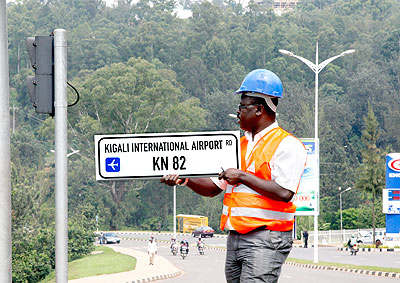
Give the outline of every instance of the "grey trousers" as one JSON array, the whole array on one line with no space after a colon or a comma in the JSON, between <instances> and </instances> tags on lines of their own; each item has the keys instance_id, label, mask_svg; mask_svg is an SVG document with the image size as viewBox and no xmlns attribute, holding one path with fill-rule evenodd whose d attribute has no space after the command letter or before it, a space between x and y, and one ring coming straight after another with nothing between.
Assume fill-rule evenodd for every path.
<instances>
[{"instance_id":1,"label":"grey trousers","mask_svg":"<svg viewBox=\"0 0 400 283\"><path fill-rule=\"evenodd\" d=\"M292 247L293 240L292 235L292 231L283 232L266 230L259 230L245 234L240 234L234 231L229 232L227 243L227 252L225 268L226 279L228 283L247 283L264 282L273 283L277 282L281 272L281 268L289 253Z\"/></svg>"}]
</instances>

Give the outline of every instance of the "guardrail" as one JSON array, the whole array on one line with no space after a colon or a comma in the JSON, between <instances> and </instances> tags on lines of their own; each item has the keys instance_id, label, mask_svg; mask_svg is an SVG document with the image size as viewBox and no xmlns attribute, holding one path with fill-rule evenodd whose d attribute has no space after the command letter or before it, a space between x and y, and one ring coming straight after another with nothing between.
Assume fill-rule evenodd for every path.
<instances>
[{"instance_id":1,"label":"guardrail","mask_svg":"<svg viewBox=\"0 0 400 283\"><path fill-rule=\"evenodd\" d=\"M129 234L134 235L168 235L172 236L173 234L173 232L156 232L138 231L112 231L118 235L125 235ZM227 235L218 234L214 234L213 237L220 238L227 238ZM190 233L176 233L177 236L192 236L192 234Z\"/></svg>"}]
</instances>

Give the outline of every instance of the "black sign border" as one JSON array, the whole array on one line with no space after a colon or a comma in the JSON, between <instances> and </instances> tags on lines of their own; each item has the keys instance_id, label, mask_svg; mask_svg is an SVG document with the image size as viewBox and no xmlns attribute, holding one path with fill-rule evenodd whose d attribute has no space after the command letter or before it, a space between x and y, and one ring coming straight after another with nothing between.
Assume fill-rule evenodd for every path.
<instances>
[{"instance_id":1,"label":"black sign border","mask_svg":"<svg viewBox=\"0 0 400 283\"><path fill-rule=\"evenodd\" d=\"M163 175L136 176L107 177L105 177L101 174L100 157L100 141L107 139L113 139L136 138L143 138L166 137L179 137L202 136L233 136L236 143L236 152L239 152L239 141L235 135L231 133L220 133L188 134L183 133L181 134L159 135L160 134L154 135L150 134L142 135L137 135L126 137L125 136L105 137L99 139L97 145L98 151L97 156L98 154L98 166L99 176L106 180L119 180L150 179L154 179L163 177ZM205 173L203 174L193 174L179 175L183 178L202 177L206 177L217 176L219 173ZM236 169L240 169L240 153L236 159ZM97 181L102 181L101 179Z\"/></svg>"}]
</instances>

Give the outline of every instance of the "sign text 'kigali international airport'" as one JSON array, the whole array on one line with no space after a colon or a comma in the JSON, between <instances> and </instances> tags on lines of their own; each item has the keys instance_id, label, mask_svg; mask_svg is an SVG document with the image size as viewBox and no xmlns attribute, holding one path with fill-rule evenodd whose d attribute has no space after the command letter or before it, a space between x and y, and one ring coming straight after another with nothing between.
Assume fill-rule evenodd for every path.
<instances>
[{"instance_id":1,"label":"sign text 'kigali international airport'","mask_svg":"<svg viewBox=\"0 0 400 283\"><path fill-rule=\"evenodd\" d=\"M240 169L240 143L239 131L225 131L221 132L176 133L154 134L95 135L96 169L96 180L103 180L133 179L150 178L159 178L166 174L178 174L183 177L198 177L217 176L223 169L232 168Z\"/></svg>"}]
</instances>

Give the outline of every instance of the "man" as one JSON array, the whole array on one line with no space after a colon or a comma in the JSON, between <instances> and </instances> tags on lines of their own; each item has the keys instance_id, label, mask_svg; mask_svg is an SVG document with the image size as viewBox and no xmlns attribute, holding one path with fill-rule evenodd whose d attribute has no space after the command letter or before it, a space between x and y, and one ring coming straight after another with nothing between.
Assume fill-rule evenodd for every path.
<instances>
[{"instance_id":1,"label":"man","mask_svg":"<svg viewBox=\"0 0 400 283\"><path fill-rule=\"evenodd\" d=\"M180 243L181 247L180 245L180 251L182 254L182 250L184 249L188 252L186 253L189 253L189 244L187 240L186 239L185 237Z\"/></svg>"},{"instance_id":2,"label":"man","mask_svg":"<svg viewBox=\"0 0 400 283\"><path fill-rule=\"evenodd\" d=\"M100 232L99 239L100 246L101 245L103 245L104 241L104 237L103 232Z\"/></svg>"},{"instance_id":3,"label":"man","mask_svg":"<svg viewBox=\"0 0 400 283\"><path fill-rule=\"evenodd\" d=\"M303 233L304 243L304 248L308 248L308 238L309 234L308 236L308 231L304 231Z\"/></svg>"},{"instance_id":4,"label":"man","mask_svg":"<svg viewBox=\"0 0 400 283\"><path fill-rule=\"evenodd\" d=\"M164 176L160 181L169 185L186 185L195 192L201 195L210 197L215 196L225 190L221 220L221 231L225 228L229 230L225 271L227 282L277 282L280 274L282 265L286 259L291 249L293 240L292 235L295 207L291 201L296 193L305 166L307 153L303 144L296 138L279 127L276 119L276 107L283 90L281 81L273 72L263 69L258 69L249 73L236 93L241 94L241 100L237 112L238 122L241 128L246 131L245 136L241 138L241 170L230 168L220 173L219 178L180 179L178 175L174 174Z\"/></svg>"},{"instance_id":5,"label":"man","mask_svg":"<svg viewBox=\"0 0 400 283\"><path fill-rule=\"evenodd\" d=\"M196 243L196 247L198 248L199 253L203 255L204 253L204 243L201 237L200 235Z\"/></svg>"},{"instance_id":6,"label":"man","mask_svg":"<svg viewBox=\"0 0 400 283\"><path fill-rule=\"evenodd\" d=\"M154 258L156 253L157 255L157 246L153 236L151 236L151 237L148 244L148 253L150 257L150 265L154 265Z\"/></svg>"}]
</instances>

